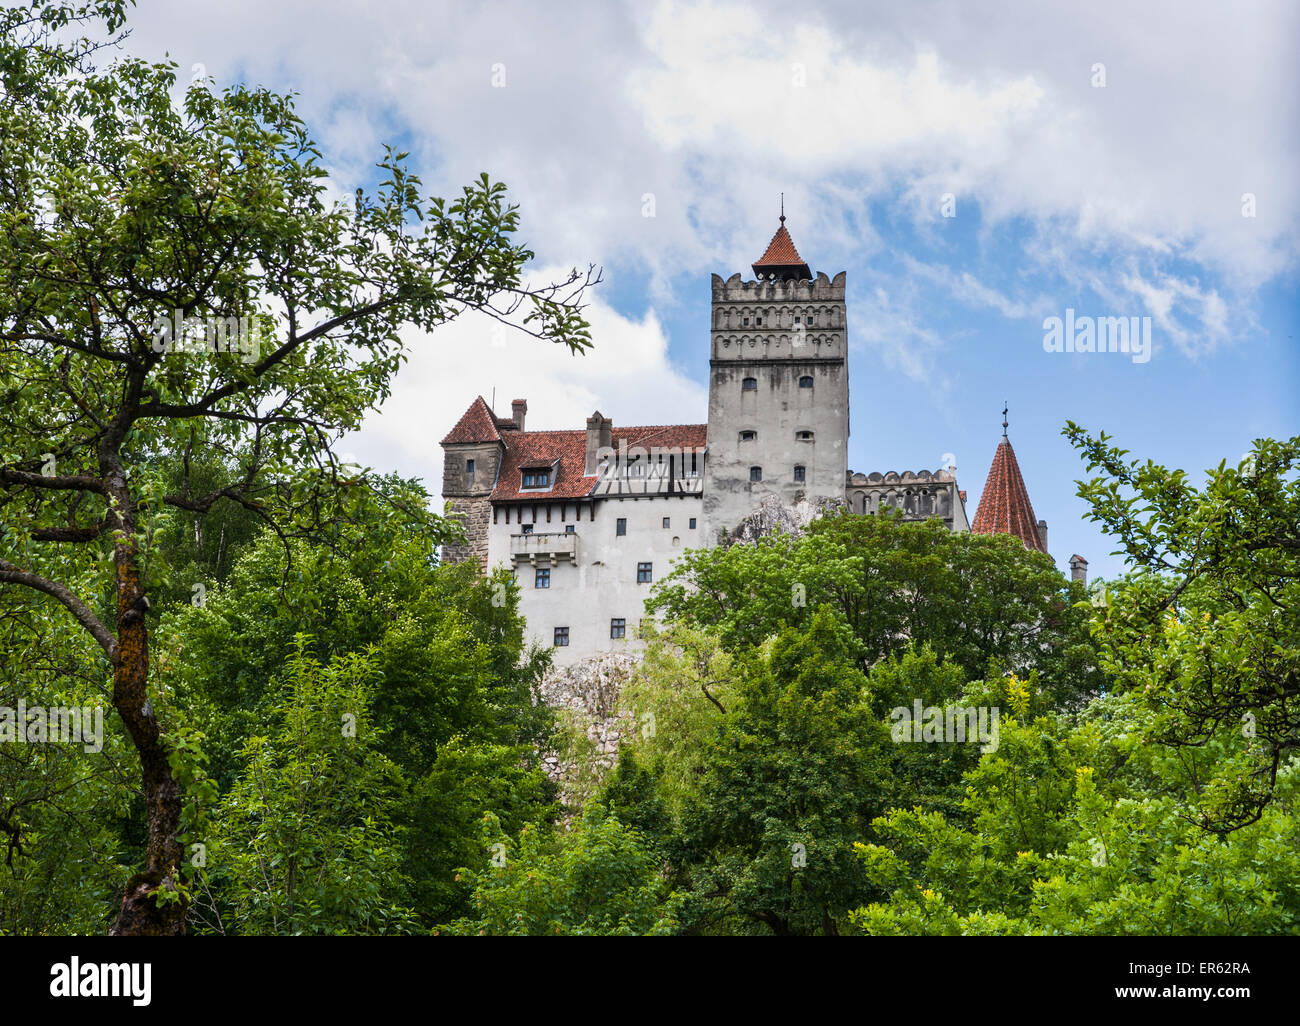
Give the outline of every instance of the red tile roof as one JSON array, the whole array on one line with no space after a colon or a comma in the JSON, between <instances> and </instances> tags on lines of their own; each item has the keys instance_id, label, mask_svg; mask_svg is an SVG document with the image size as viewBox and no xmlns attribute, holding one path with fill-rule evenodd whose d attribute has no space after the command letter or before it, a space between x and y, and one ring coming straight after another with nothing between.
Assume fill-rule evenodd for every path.
<instances>
[{"instance_id":1,"label":"red tile roof","mask_svg":"<svg viewBox=\"0 0 1300 1026\"><path fill-rule=\"evenodd\" d=\"M491 501L576 499L588 496L596 486L597 476L585 477L587 432L583 430L509 432L502 437L506 449L495 487L490 497ZM704 450L707 425L663 425L613 428L611 446L616 449L623 440L629 446L695 449ZM556 471L549 490L521 490L523 468L554 466Z\"/></svg>"},{"instance_id":2,"label":"red tile roof","mask_svg":"<svg viewBox=\"0 0 1300 1026\"><path fill-rule=\"evenodd\" d=\"M764 255L752 265L756 275L761 277L764 269L770 272L782 270L792 271L799 270L805 278L811 276L807 264L800 256L784 223L785 219L782 215L780 226L770 242Z\"/></svg>"},{"instance_id":3,"label":"red tile roof","mask_svg":"<svg viewBox=\"0 0 1300 1026\"><path fill-rule=\"evenodd\" d=\"M997 448L971 529L973 533L985 534L1004 533L1016 536L1030 549L1046 552L1038 533L1037 522L1014 452L1008 438L1004 435Z\"/></svg>"},{"instance_id":4,"label":"red tile roof","mask_svg":"<svg viewBox=\"0 0 1300 1026\"><path fill-rule=\"evenodd\" d=\"M442 440L442 444L450 444L501 441L501 435L498 429L499 422L482 396L478 396L455 426Z\"/></svg>"}]
</instances>

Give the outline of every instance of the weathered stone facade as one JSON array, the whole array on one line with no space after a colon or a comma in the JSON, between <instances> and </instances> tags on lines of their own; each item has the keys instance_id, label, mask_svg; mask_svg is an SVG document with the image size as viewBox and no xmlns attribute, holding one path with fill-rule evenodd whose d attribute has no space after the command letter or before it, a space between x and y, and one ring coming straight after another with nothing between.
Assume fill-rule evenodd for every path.
<instances>
[{"instance_id":1,"label":"weathered stone facade","mask_svg":"<svg viewBox=\"0 0 1300 1026\"><path fill-rule=\"evenodd\" d=\"M443 547L442 558L444 562L455 563L474 558L487 565L489 554L489 530L491 523L492 509L490 500L486 496L479 498L451 498L447 504L449 518L463 525L466 536L466 545L448 545Z\"/></svg>"},{"instance_id":2,"label":"weathered stone facade","mask_svg":"<svg viewBox=\"0 0 1300 1026\"><path fill-rule=\"evenodd\" d=\"M726 281L713 274L708 449L704 494L704 523L711 542L734 528L769 495L792 507L801 501L844 496L849 424L845 272L832 279L819 272L814 280L780 279L743 281L738 273Z\"/></svg>"},{"instance_id":3,"label":"weathered stone facade","mask_svg":"<svg viewBox=\"0 0 1300 1026\"><path fill-rule=\"evenodd\" d=\"M955 475L949 470L923 471L918 472L852 473L846 478L845 497L853 513L875 514L886 508L897 510L905 520L922 520L937 516L952 531L968 531L970 527L965 510L965 493L958 489Z\"/></svg>"}]
</instances>

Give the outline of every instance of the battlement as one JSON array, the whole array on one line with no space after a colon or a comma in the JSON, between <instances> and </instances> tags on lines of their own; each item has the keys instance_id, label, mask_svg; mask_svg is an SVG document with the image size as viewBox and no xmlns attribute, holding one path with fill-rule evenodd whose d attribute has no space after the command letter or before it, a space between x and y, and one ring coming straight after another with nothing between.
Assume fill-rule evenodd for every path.
<instances>
[{"instance_id":1,"label":"battlement","mask_svg":"<svg viewBox=\"0 0 1300 1026\"><path fill-rule=\"evenodd\" d=\"M712 300L714 305L722 303L801 301L843 302L845 298L846 272L840 271L832 280L823 272L817 272L814 280L772 279L744 281L738 272L724 281L719 274L712 274Z\"/></svg>"}]
</instances>

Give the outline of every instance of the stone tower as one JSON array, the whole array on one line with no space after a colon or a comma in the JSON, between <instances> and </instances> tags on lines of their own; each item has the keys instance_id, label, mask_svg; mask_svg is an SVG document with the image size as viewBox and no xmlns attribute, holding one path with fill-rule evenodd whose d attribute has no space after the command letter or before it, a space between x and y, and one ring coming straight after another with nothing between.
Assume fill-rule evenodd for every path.
<instances>
[{"instance_id":1,"label":"stone tower","mask_svg":"<svg viewBox=\"0 0 1300 1026\"><path fill-rule=\"evenodd\" d=\"M442 556L444 562L452 563L474 558L485 565L488 557L488 531L492 514L490 495L495 487L504 450L503 432L522 429L528 404L521 399L513 403L513 417L508 420L497 417L483 398L479 395L441 444L444 451L442 495L449 504L449 515L463 523L466 531L466 545L444 546Z\"/></svg>"},{"instance_id":2,"label":"stone tower","mask_svg":"<svg viewBox=\"0 0 1300 1026\"><path fill-rule=\"evenodd\" d=\"M793 244L783 216L764 256L752 266L756 281L742 281L738 273L725 281L717 274L712 275L710 390L703 512L706 543L715 544L721 532L732 530L770 494L790 504L806 499L844 499L849 425L845 274L842 270L832 280L819 271L815 279Z\"/></svg>"}]
</instances>

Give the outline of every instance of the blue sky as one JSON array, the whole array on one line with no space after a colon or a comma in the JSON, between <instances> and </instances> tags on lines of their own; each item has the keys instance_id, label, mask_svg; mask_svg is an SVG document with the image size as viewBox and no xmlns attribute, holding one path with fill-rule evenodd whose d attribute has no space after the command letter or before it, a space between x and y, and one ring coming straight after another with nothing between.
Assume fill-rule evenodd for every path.
<instances>
[{"instance_id":1,"label":"blue sky","mask_svg":"<svg viewBox=\"0 0 1300 1026\"><path fill-rule=\"evenodd\" d=\"M1300 244L1300 73L1294 60L1300 5L1264 0L1227 5L1196 0L1088 3L832 2L793 9L782 3L513 4L230 0L217 20L206 3L141 0L129 48L225 83L244 80L297 91L342 195L372 182L384 141L406 148L430 191L445 195L485 170L511 187L542 278L591 262L605 269L589 310L597 349L581 360L469 320L411 340L412 357L384 411L351 441L365 463L424 477L437 492L442 462L437 442L476 394L529 398L529 427L576 427L597 407L620 423L702 422L706 416L709 274L747 273L775 229L781 191L795 244L814 270L848 273L853 470L934 469L951 452L973 517L1009 402L1011 439L1058 566L1081 552L1094 574L1120 569L1074 492L1083 467L1059 431L1070 418L1143 456L1195 473L1248 450L1252 438L1300 432L1297 266ZM1151 317L1154 352L1145 364L1121 354L1045 353L1043 321L1070 308L1083 317Z\"/></svg>"}]
</instances>

